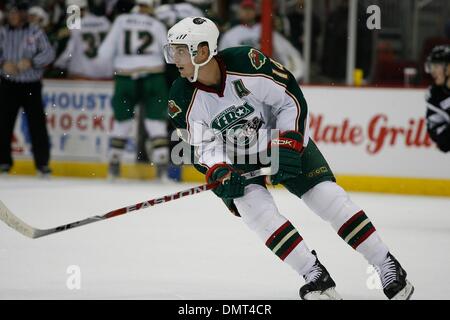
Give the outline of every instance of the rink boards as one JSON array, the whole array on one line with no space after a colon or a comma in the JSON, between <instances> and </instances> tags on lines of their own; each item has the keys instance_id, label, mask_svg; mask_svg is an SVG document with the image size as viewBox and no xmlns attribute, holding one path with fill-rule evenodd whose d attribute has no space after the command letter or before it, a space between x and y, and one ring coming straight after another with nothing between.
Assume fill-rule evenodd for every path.
<instances>
[{"instance_id":1,"label":"rink boards","mask_svg":"<svg viewBox=\"0 0 450 320\"><path fill-rule=\"evenodd\" d=\"M317 143L327 158L341 185L350 190L413 194L445 195L450 197L450 177L449 154L444 154L439 151L427 135L425 119L426 105L424 100L427 89L357 88L333 87L311 87L302 87L310 113L310 135ZM49 81L44 84L44 101L52 147L52 166L55 175L100 178L105 177L107 172L108 132L112 125L111 99L113 87L111 82L63 81ZM30 139L24 115L20 115L16 126L13 143L14 155L17 160L13 169L15 174L34 174L34 169L30 158ZM124 176L128 178L148 179L154 176L153 169L141 164L134 164L136 148L136 127L130 136L125 155ZM182 175L183 181L203 181L203 177L191 167L184 167Z\"/></svg>"}]
</instances>

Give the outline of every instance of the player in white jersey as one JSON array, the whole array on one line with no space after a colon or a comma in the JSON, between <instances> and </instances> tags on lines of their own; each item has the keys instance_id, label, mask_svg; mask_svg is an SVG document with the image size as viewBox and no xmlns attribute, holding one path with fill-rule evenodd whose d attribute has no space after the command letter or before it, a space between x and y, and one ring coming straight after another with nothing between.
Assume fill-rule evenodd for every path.
<instances>
[{"instance_id":1,"label":"player in white jersey","mask_svg":"<svg viewBox=\"0 0 450 320\"><path fill-rule=\"evenodd\" d=\"M165 23L167 27L172 27L174 24L187 17L194 16L203 16L203 12L198 8L191 4L183 1L176 1L175 3L167 4L162 5L156 8L155 12L155 16L161 21Z\"/></svg>"},{"instance_id":2,"label":"player in white jersey","mask_svg":"<svg viewBox=\"0 0 450 320\"><path fill-rule=\"evenodd\" d=\"M105 17L101 17L91 14L89 11L87 0L66 0L66 6L77 5L80 9L80 13L81 17L80 21L81 29L70 29L70 37L65 49L60 55L56 61L55 66L62 69L66 69L70 78L79 79L108 79L112 77L113 73L113 68L109 62L96 59L98 48L108 32L110 28L110 21Z\"/></svg>"},{"instance_id":3,"label":"player in white jersey","mask_svg":"<svg viewBox=\"0 0 450 320\"><path fill-rule=\"evenodd\" d=\"M301 299L340 299L335 289L335 283L326 269L319 261L315 252L311 252L298 231L279 211L266 185L264 178L245 180L240 173L256 170L266 165L258 158L236 156L236 148L251 156L270 153L272 166L278 164L278 169L268 179L273 184L281 184L292 193L303 200L308 207L331 225L345 242L364 257L379 273L385 294L390 299L409 299L414 288L406 279L406 272L392 254L365 213L336 182L335 178L327 162L309 135L308 106L301 90L292 74L280 64L254 48L246 46L231 48L218 52L217 47L218 29L210 19L191 16L179 22L168 31L168 43L165 47L166 62L176 64L181 76L172 85L169 96L168 114L184 140L192 146L198 159L193 165L205 175L208 182L220 182L219 186L213 190L235 215L241 216L244 223L259 236L270 250L305 279L306 284L300 288ZM267 142L267 131L279 131L280 133ZM255 151L255 141L261 149Z\"/></svg>"},{"instance_id":4,"label":"player in white jersey","mask_svg":"<svg viewBox=\"0 0 450 320\"><path fill-rule=\"evenodd\" d=\"M133 13L118 15L109 33L99 49L98 59L109 61L113 64L115 71L115 85L112 103L114 114L114 127L111 133L110 144L111 148L109 174L112 178L120 176L120 164L127 137L132 127L135 106L140 103L144 104L145 114L145 127L152 145L151 160L156 166L158 177L162 178L166 177L169 154L167 134L167 115L166 111L168 91L164 72L165 66L162 48L166 38L167 28L152 15L153 11L153 0L135 0L140 10Z\"/></svg>"},{"instance_id":5,"label":"player in white jersey","mask_svg":"<svg viewBox=\"0 0 450 320\"><path fill-rule=\"evenodd\" d=\"M233 27L231 29L224 33L219 43L219 50L244 45L259 48L261 39L261 24L256 22L256 6L253 0L242 0L238 13L239 15L240 24ZM276 31L273 31L273 54L274 58L282 63L294 76L299 81L303 76L304 69L302 57L298 50L282 35Z\"/></svg>"},{"instance_id":6,"label":"player in white jersey","mask_svg":"<svg viewBox=\"0 0 450 320\"><path fill-rule=\"evenodd\" d=\"M204 12L199 8L191 3L179 0L175 0L168 4L158 6L155 10L155 16L166 25L167 29L171 27L178 22L187 17L192 16L204 16ZM170 64L166 66L166 70L167 82L169 86L173 83L178 76L179 75L178 71L174 65ZM181 175L182 168L172 163L170 165L171 178L178 180ZM171 141L169 144L171 152L176 145L176 141ZM169 122L169 134L170 136L175 129Z\"/></svg>"}]
</instances>

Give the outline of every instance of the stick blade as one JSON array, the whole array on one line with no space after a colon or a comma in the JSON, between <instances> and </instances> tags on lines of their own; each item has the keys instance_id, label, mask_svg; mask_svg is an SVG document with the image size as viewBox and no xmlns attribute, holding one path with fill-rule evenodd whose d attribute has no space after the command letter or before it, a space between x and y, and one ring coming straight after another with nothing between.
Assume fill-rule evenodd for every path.
<instances>
[{"instance_id":1,"label":"stick blade","mask_svg":"<svg viewBox=\"0 0 450 320\"><path fill-rule=\"evenodd\" d=\"M6 224L18 232L29 238L35 238L39 236L39 230L32 227L17 217L8 209L4 203L0 200L0 220L1 220Z\"/></svg>"}]
</instances>

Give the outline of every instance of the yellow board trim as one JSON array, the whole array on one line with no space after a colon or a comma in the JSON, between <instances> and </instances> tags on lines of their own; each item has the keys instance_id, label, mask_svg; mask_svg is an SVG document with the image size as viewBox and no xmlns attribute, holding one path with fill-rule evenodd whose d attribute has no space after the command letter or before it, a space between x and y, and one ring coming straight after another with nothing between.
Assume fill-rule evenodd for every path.
<instances>
[{"instance_id":1,"label":"yellow board trim","mask_svg":"<svg viewBox=\"0 0 450 320\"><path fill-rule=\"evenodd\" d=\"M52 170L52 175L60 177L71 177L94 178L106 178L108 173L108 165L104 163L75 162L51 161L50 166ZM122 164L121 169L123 178L130 179L139 179L143 180L148 179L153 179L156 175L155 168L149 165L139 163L137 164ZM36 171L33 162L28 160L16 160L11 171L11 175L35 175Z\"/></svg>"},{"instance_id":2,"label":"yellow board trim","mask_svg":"<svg viewBox=\"0 0 450 320\"><path fill-rule=\"evenodd\" d=\"M440 196L446 196L450 197L450 179L444 179L415 178L393 177L361 176L337 175L336 177L338 184L342 186L345 190L354 191L371 192L400 194L417 195Z\"/></svg>"},{"instance_id":3,"label":"yellow board trim","mask_svg":"<svg viewBox=\"0 0 450 320\"><path fill-rule=\"evenodd\" d=\"M450 197L450 179L436 179L414 178L392 177L364 176L342 175L336 175L337 181L345 190L352 191L418 195L441 196ZM103 163L71 162L53 161L49 164L53 171L53 176L70 177L97 178L107 178L107 164ZM122 177L129 179L142 179L140 180L154 179L156 175L154 167L144 164L122 164ZM32 161L28 160L16 160L11 172L14 175L34 175L36 172ZM181 180L187 182L192 182L205 183L204 175L200 174L193 166L189 165L183 167Z\"/></svg>"}]
</instances>

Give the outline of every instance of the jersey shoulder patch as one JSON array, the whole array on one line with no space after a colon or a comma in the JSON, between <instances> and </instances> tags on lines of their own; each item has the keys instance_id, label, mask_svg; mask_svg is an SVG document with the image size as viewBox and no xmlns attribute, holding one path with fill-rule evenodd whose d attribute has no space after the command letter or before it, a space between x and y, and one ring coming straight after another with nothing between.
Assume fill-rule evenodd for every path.
<instances>
[{"instance_id":1,"label":"jersey shoulder patch","mask_svg":"<svg viewBox=\"0 0 450 320\"><path fill-rule=\"evenodd\" d=\"M183 78L179 77L174 82L171 87L169 95L168 106L168 110L167 110L169 118L173 123L175 127L180 128L186 128L186 114L191 103L194 97L195 89L189 81Z\"/></svg>"},{"instance_id":2,"label":"jersey shoulder patch","mask_svg":"<svg viewBox=\"0 0 450 320\"><path fill-rule=\"evenodd\" d=\"M248 56L253 67L258 70L259 69L266 63L267 59L265 55L257 49L251 48L249 52L248 51Z\"/></svg>"},{"instance_id":3,"label":"jersey shoulder patch","mask_svg":"<svg viewBox=\"0 0 450 320\"><path fill-rule=\"evenodd\" d=\"M270 75L270 61L261 51L249 46L242 46L236 47L228 48L220 52L219 55L225 63L227 70L232 72L243 73L247 74L266 73Z\"/></svg>"}]
</instances>

